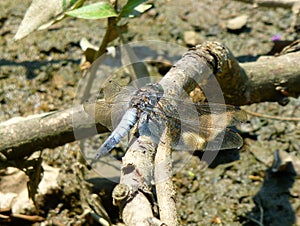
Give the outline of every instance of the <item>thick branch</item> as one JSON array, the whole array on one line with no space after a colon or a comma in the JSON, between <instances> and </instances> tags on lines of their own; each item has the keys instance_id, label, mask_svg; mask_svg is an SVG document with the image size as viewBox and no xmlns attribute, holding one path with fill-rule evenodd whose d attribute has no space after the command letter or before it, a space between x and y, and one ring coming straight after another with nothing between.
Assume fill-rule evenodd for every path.
<instances>
[{"instance_id":1,"label":"thick branch","mask_svg":"<svg viewBox=\"0 0 300 226\"><path fill-rule=\"evenodd\" d=\"M0 135L1 139L0 146L0 151L8 160L22 158L26 156L29 156L36 151L46 148L53 148L71 142L77 139L81 139L93 136L97 131L101 133L109 130L99 124L95 126L95 122L93 122L87 117L89 117L83 110L82 105L75 108L51 113L47 114L37 115L35 117L23 118L14 122L7 121L7 122L0 124ZM77 128L74 128L73 119L76 116L76 124ZM77 132L76 139L74 133L75 129Z\"/></svg>"},{"instance_id":2,"label":"thick branch","mask_svg":"<svg viewBox=\"0 0 300 226\"><path fill-rule=\"evenodd\" d=\"M217 78L223 91L226 103L240 106L267 101L272 102L286 103L287 97L298 97L300 94L300 66L299 62L300 56L300 52L296 52L276 57L263 57L255 62L239 64L230 53L229 60L222 66L222 72L217 74Z\"/></svg>"},{"instance_id":3,"label":"thick branch","mask_svg":"<svg viewBox=\"0 0 300 226\"><path fill-rule=\"evenodd\" d=\"M127 151L125 156L122 159L122 163L120 183L114 188L113 194L114 204L120 206L122 213L122 218L126 225L134 225L138 226L143 225L147 226L154 225L152 222L156 222L153 211L153 199L151 191L151 184L153 176L153 164L156 146L150 137L142 136L137 140L135 141ZM158 225L162 225L161 221Z\"/></svg>"}]
</instances>

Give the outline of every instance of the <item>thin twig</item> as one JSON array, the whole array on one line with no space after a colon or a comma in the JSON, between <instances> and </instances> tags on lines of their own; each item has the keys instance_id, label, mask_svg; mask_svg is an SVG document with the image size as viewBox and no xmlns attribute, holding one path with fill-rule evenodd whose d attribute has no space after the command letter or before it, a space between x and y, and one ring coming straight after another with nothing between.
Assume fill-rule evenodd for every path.
<instances>
[{"instance_id":1,"label":"thin twig","mask_svg":"<svg viewBox=\"0 0 300 226\"><path fill-rule=\"evenodd\" d=\"M300 121L300 118L294 117L287 117L277 116L264 114L251 111L247 110L243 108L244 111L249 115L251 115L259 117L271 119L275 120L288 121L293 121L297 122Z\"/></svg>"},{"instance_id":2,"label":"thin twig","mask_svg":"<svg viewBox=\"0 0 300 226\"><path fill-rule=\"evenodd\" d=\"M99 57L106 52L106 49L110 41L111 43L112 39L113 41L112 34L115 33L118 20L117 21L115 17L109 17L107 20L107 28L104 36L99 48L94 57L94 61L95 60Z\"/></svg>"},{"instance_id":3,"label":"thin twig","mask_svg":"<svg viewBox=\"0 0 300 226\"><path fill-rule=\"evenodd\" d=\"M264 226L263 222L264 214L264 210L262 206L260 201L258 199L258 206L260 213L260 219L258 220L255 219L250 216L247 216L248 219L253 222L260 226Z\"/></svg>"},{"instance_id":4,"label":"thin twig","mask_svg":"<svg viewBox=\"0 0 300 226\"><path fill-rule=\"evenodd\" d=\"M269 7L275 7L290 8L300 0L237 0L240 1L248 3L253 4L260 6Z\"/></svg>"}]
</instances>

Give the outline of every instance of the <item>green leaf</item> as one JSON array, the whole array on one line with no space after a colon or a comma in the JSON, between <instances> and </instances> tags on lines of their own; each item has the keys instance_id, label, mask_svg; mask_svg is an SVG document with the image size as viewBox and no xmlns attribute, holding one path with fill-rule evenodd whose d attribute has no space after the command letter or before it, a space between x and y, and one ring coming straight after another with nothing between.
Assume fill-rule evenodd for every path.
<instances>
[{"instance_id":1,"label":"green leaf","mask_svg":"<svg viewBox=\"0 0 300 226\"><path fill-rule=\"evenodd\" d=\"M109 4L105 2L97 2L99 3L92 4L70 11L66 13L67 15L79 18L88 19L99 19L111 17L115 17L118 15L117 14L113 7Z\"/></svg>"},{"instance_id":2,"label":"green leaf","mask_svg":"<svg viewBox=\"0 0 300 226\"><path fill-rule=\"evenodd\" d=\"M120 16L123 17L128 17L136 7L146 1L148 0L128 0L127 4L123 7L120 13Z\"/></svg>"}]
</instances>

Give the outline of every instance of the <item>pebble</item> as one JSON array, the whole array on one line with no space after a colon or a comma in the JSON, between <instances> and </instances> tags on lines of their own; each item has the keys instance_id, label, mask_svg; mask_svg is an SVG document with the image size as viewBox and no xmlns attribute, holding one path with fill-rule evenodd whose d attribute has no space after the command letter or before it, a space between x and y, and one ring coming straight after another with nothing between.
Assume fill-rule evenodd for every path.
<instances>
[{"instance_id":1,"label":"pebble","mask_svg":"<svg viewBox=\"0 0 300 226\"><path fill-rule=\"evenodd\" d=\"M185 31L184 34L184 42L189 46L194 46L201 43L201 39L199 35L194 31Z\"/></svg>"},{"instance_id":2,"label":"pebble","mask_svg":"<svg viewBox=\"0 0 300 226\"><path fill-rule=\"evenodd\" d=\"M241 15L239 16L238 16L232 19L228 20L226 25L227 29L232 30L239 30L243 28L246 24L248 19L248 16L246 15Z\"/></svg>"}]
</instances>

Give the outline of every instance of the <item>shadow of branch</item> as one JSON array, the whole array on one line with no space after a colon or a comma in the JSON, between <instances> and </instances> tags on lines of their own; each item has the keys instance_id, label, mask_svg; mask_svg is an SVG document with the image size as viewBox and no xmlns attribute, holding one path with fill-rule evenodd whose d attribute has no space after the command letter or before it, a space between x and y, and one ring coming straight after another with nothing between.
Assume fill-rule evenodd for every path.
<instances>
[{"instance_id":1,"label":"shadow of branch","mask_svg":"<svg viewBox=\"0 0 300 226\"><path fill-rule=\"evenodd\" d=\"M266 177L261 188L258 192L253 198L255 205L251 211L246 214L247 222L242 225L247 226L254 225L253 222L257 225L268 225L279 226L281 225L290 226L295 224L295 214L293 210L292 206L290 202L290 194L289 190L293 185L295 180L296 174L293 164L290 161L283 170L277 172L273 172L271 167L266 170Z\"/></svg>"}]
</instances>

